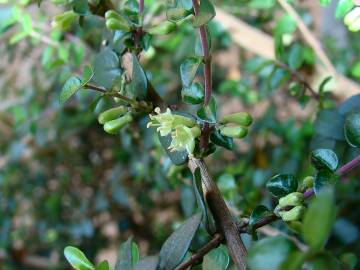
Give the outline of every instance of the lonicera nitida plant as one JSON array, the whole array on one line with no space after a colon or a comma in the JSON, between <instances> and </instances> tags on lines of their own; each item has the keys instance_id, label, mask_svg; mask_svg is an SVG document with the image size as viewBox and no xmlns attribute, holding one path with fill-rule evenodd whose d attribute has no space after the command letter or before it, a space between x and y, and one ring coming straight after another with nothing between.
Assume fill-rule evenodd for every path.
<instances>
[{"instance_id":1,"label":"lonicera nitida plant","mask_svg":"<svg viewBox=\"0 0 360 270\"><path fill-rule=\"evenodd\" d=\"M102 32L102 47L92 65L86 65L81 76L75 75L68 78L60 95L60 103L65 104L79 89L100 92L91 105L93 109L101 99L108 99L112 106L98 114L98 122L108 134L116 135L123 129L130 129L145 119L146 126L157 135L160 145L175 165L188 167L193 176L192 185L199 210L178 227L163 244L158 254L150 257L140 258L137 245L131 238L121 245L115 270L146 269L185 269L199 267L203 269L247 269L349 269L355 265L353 255L341 260L325 249L336 215L336 195L335 184L360 163L360 155L356 156L348 162L341 162L334 151L324 146L311 152L309 161L315 170L314 174L301 179L281 171L267 181L266 187L277 203L273 209L258 204L247 217L240 219L234 216L227 205L204 160L220 147L233 151L236 141L245 138L256 122L248 112L241 111L222 116L218 115L218 98L213 92L213 70L211 50L212 40L208 25L216 15L215 8L211 0L182 0L168 1L165 14L155 23L146 19L146 11L143 0L129 0L114 4L111 0L53 0L57 4L65 4L68 10L54 17L52 27L65 31L73 24L84 25L87 17L94 16L98 18L96 25ZM183 61L179 68L182 85L181 96L183 104L172 104L163 98L152 83L150 75L141 64L142 54L149 53L152 42L163 35L175 33L181 24L191 25L198 36L196 43L188 45L188 49L194 51L193 55ZM312 98L318 102L318 109L328 109L332 104L331 98L324 90L331 77L326 78L316 91L303 79L299 70L309 57L308 49L299 43L285 44L284 39L287 30L280 27L275 38L276 61L259 61L255 59L250 65L252 70L270 68L271 85L275 88L287 82L290 91L304 106ZM321 110L316 120L321 129L316 130L319 138L327 138L328 144L346 140L346 147L360 148L360 120L359 95L345 102L338 110ZM77 270L111 269L106 260L95 266L78 248L67 246L64 253L71 266ZM281 221L289 236L266 237L256 242L247 249L242 239L246 234L257 240L257 230L275 221ZM340 1L336 16L342 18L351 31L358 31L358 9L352 1ZM191 244L198 234L205 234L211 239L202 246L195 247ZM338 137L330 138L331 129L338 129ZM159 8L153 3L148 9Z\"/></svg>"}]
</instances>

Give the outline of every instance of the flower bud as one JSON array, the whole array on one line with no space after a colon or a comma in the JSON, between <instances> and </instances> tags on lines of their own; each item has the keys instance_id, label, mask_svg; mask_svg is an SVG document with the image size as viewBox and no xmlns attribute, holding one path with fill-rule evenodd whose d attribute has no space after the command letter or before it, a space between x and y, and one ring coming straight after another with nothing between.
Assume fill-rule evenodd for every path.
<instances>
[{"instance_id":1,"label":"flower bud","mask_svg":"<svg viewBox=\"0 0 360 270\"><path fill-rule=\"evenodd\" d=\"M72 11L67 11L57 15L54 17L52 22L51 23L52 27L56 28L57 27L63 30L65 30L70 27L70 26L75 19L76 19L78 15L73 11L71 10Z\"/></svg>"},{"instance_id":2,"label":"flower bud","mask_svg":"<svg viewBox=\"0 0 360 270\"><path fill-rule=\"evenodd\" d=\"M173 22L167 21L163 21L165 22L161 22L160 24L153 27L148 30L148 33L155 35L165 35L170 33L176 30L177 28L177 24Z\"/></svg>"},{"instance_id":3,"label":"flower bud","mask_svg":"<svg viewBox=\"0 0 360 270\"><path fill-rule=\"evenodd\" d=\"M294 192L287 195L286 196L279 199L279 205L280 207L291 206L297 206L302 205L302 204L304 197L303 193L298 192Z\"/></svg>"},{"instance_id":4,"label":"flower bud","mask_svg":"<svg viewBox=\"0 0 360 270\"><path fill-rule=\"evenodd\" d=\"M314 183L314 177L312 176L308 176L304 178L303 181L303 185L307 188L312 188Z\"/></svg>"},{"instance_id":5,"label":"flower bud","mask_svg":"<svg viewBox=\"0 0 360 270\"><path fill-rule=\"evenodd\" d=\"M290 210L286 211L280 211L279 214L283 221L287 222L299 220L302 216L305 210L305 207L303 206L296 206Z\"/></svg>"},{"instance_id":6,"label":"flower bud","mask_svg":"<svg viewBox=\"0 0 360 270\"><path fill-rule=\"evenodd\" d=\"M238 112L240 113L236 113L227 115L226 114L223 118L221 122L222 123L226 124L227 123L232 123L237 124L243 126L249 126L251 125L253 120L250 114L246 112Z\"/></svg>"},{"instance_id":7,"label":"flower bud","mask_svg":"<svg viewBox=\"0 0 360 270\"><path fill-rule=\"evenodd\" d=\"M113 19L115 18L111 18L106 20L106 27L111 30L117 30L130 31L130 26L127 21L123 20Z\"/></svg>"},{"instance_id":8,"label":"flower bud","mask_svg":"<svg viewBox=\"0 0 360 270\"><path fill-rule=\"evenodd\" d=\"M101 113L98 117L98 121L100 124L104 124L109 121L113 120L121 116L125 113L127 112L127 108L124 106L118 106L120 107L113 108L105 111Z\"/></svg>"},{"instance_id":9,"label":"flower bud","mask_svg":"<svg viewBox=\"0 0 360 270\"><path fill-rule=\"evenodd\" d=\"M132 116L130 112L127 113L127 114L121 117L114 120L109 121L104 124L104 131L111 134L117 134L118 131L133 120Z\"/></svg>"},{"instance_id":10,"label":"flower bud","mask_svg":"<svg viewBox=\"0 0 360 270\"><path fill-rule=\"evenodd\" d=\"M242 138L246 136L248 131L247 128L239 126L235 126L233 127L221 127L220 129L220 133L225 136L236 138Z\"/></svg>"}]
</instances>

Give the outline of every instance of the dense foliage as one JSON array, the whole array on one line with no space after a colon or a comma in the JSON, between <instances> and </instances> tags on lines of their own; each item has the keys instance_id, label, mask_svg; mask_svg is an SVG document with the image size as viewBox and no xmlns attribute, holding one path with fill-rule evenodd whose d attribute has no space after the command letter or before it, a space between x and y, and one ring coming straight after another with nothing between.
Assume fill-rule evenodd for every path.
<instances>
[{"instance_id":1,"label":"dense foliage","mask_svg":"<svg viewBox=\"0 0 360 270\"><path fill-rule=\"evenodd\" d=\"M1 63L0 145L0 264L5 269L69 269L69 264L75 269L189 269L244 269L244 263L250 269L358 269L357 256L360 252L358 165L360 161L360 94L349 96L359 90L360 66L359 52L360 4L353 0L325 1L307 6L300 1L214 0L137 1L86 0L14 1L0 0L0 53L5 56ZM273 58L254 54L254 49L236 41L235 29L225 29L217 13L233 18L272 40ZM319 4L330 11L330 24L342 30L323 32L322 45L307 31L319 23L313 15ZM109 265L106 250L117 250L120 244L117 260ZM338 45L339 31L345 38ZM263 47L253 39L253 47ZM347 84L352 89L337 89Z\"/></svg>"}]
</instances>

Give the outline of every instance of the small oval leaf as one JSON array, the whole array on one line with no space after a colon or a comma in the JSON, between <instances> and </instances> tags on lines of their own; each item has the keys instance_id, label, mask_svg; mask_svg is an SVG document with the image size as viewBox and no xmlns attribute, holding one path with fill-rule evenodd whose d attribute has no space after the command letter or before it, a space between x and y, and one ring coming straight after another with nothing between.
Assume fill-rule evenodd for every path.
<instances>
[{"instance_id":1,"label":"small oval leaf","mask_svg":"<svg viewBox=\"0 0 360 270\"><path fill-rule=\"evenodd\" d=\"M335 152L329 149L316 149L318 150L314 150L311 154L311 162L314 167L318 170L327 170L333 172L335 172L338 166L338 158Z\"/></svg>"},{"instance_id":2,"label":"small oval leaf","mask_svg":"<svg viewBox=\"0 0 360 270\"><path fill-rule=\"evenodd\" d=\"M187 220L175 231L173 232L163 245L160 251L160 255L159 260L158 269L167 270L173 270L182 260L188 250L192 240L201 222L202 216L201 212L193 216Z\"/></svg>"},{"instance_id":3,"label":"small oval leaf","mask_svg":"<svg viewBox=\"0 0 360 270\"><path fill-rule=\"evenodd\" d=\"M59 100L61 105L62 105L78 91L81 87L81 81L78 77L72 76L65 82L65 83L60 94L60 98Z\"/></svg>"},{"instance_id":4,"label":"small oval leaf","mask_svg":"<svg viewBox=\"0 0 360 270\"><path fill-rule=\"evenodd\" d=\"M345 136L346 141L353 147L357 147L360 148L360 113L353 113L346 117L344 128Z\"/></svg>"},{"instance_id":5,"label":"small oval leaf","mask_svg":"<svg viewBox=\"0 0 360 270\"><path fill-rule=\"evenodd\" d=\"M268 181L266 186L269 191L276 197L282 197L292 192L296 191L298 186L298 182L294 177L293 175L289 174L278 174L273 177Z\"/></svg>"},{"instance_id":6,"label":"small oval leaf","mask_svg":"<svg viewBox=\"0 0 360 270\"><path fill-rule=\"evenodd\" d=\"M75 247L69 246L64 249L64 254L67 260L71 265L74 269L79 270L94 270L95 268L93 264L88 260L82 251Z\"/></svg>"}]
</instances>

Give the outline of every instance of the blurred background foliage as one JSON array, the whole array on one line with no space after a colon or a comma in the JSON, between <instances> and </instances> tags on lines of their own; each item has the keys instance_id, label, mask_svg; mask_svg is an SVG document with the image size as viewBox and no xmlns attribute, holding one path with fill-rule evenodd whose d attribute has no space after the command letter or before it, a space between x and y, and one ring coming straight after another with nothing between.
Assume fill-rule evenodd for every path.
<instances>
[{"instance_id":1,"label":"blurred background foliage","mask_svg":"<svg viewBox=\"0 0 360 270\"><path fill-rule=\"evenodd\" d=\"M97 54L108 38L103 35L104 21L97 15L79 16L80 23L70 24L66 33L50 26L51 18L67 9L65 0L43 1L38 9L37 1L23 0L0 0L0 224L0 269L68 269L62 255L63 248L70 244L78 246L91 260L109 259L114 261L119 243L133 234L142 254L154 254L179 221L194 214L196 203L191 184L191 175L185 167L174 166L162 150L154 133L146 128L147 118L140 119L116 136L106 135L97 121L97 114L110 106L110 101L103 99L93 108L92 103L97 94L82 90L64 107L60 107L58 100L61 87L70 74L80 74L85 64L92 65ZM343 115L360 105L359 95L344 104L347 89L336 89L331 80L326 86L319 103L301 90L288 69L276 67L275 63L253 54L233 42L232 33L225 30L220 22L215 20L209 24L212 40L214 89L221 115L244 110L251 112L255 119L255 124L246 140L236 144L234 153L220 148L208 160L212 172L229 205L238 218L249 215L257 204L274 206L273 198L263 189L267 179L277 173L293 173L300 179L315 172L309 165L308 156L312 149L323 147L334 149L343 164L360 152L347 146L342 135ZM274 37L282 33L288 59L294 59L289 65L299 70L304 78L317 86L324 78L317 75L315 66L318 62L315 52L304 42L294 20L282 10L275 0L220 0L214 2L221 10ZM360 82L360 34L348 31L342 22L334 19L335 5L320 9L318 1L291 1L307 26L315 33L338 73ZM153 38L148 49L141 58L149 79L171 105L181 101L179 67L184 59L192 55L197 34L190 25L183 23L173 35ZM360 254L360 236L359 183L355 174L337 185L338 215L328 246L338 257L349 252ZM155 23L164 19L164 1L146 0L146 21ZM273 225L274 232L289 231L280 222ZM248 245L252 238L246 237Z\"/></svg>"}]
</instances>

